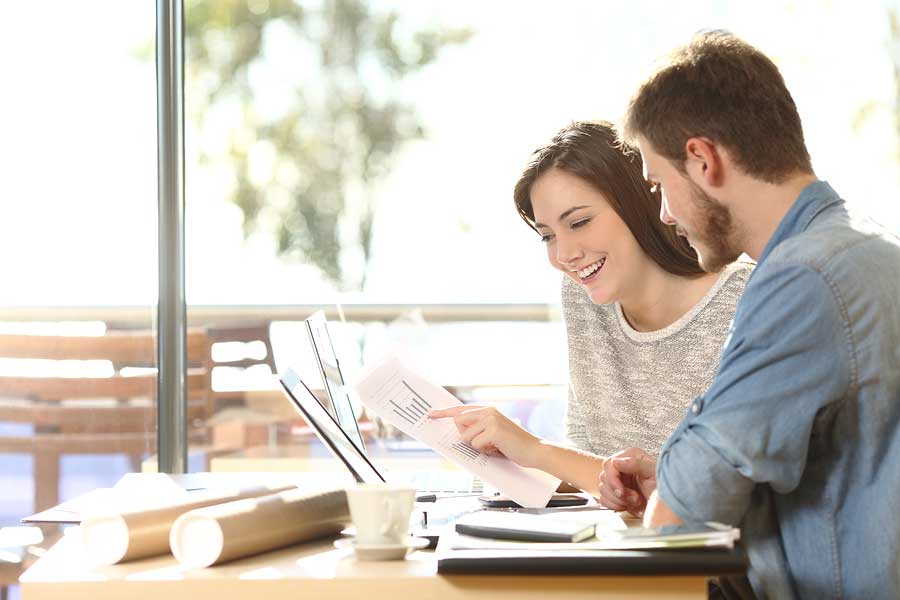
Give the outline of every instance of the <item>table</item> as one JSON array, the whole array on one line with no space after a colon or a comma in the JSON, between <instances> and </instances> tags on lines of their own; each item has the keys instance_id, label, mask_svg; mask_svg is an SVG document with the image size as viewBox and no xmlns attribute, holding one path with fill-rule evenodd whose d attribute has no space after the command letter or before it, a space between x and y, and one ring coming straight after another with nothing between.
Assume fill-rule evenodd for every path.
<instances>
[{"instance_id":1,"label":"table","mask_svg":"<svg viewBox=\"0 0 900 600\"><path fill-rule=\"evenodd\" d=\"M363 598L367 600L413 598L446 598L498 600L543 599L563 593L567 600L617 598L654 598L679 599L706 598L706 579L703 575L681 576L663 576L437 575L437 555L431 551L415 551L405 561L357 562L351 550L334 549L332 539L310 542L205 569L186 569L168 555L113 566L97 567L86 563L78 529L74 527L20 578L23 600L67 599L190 600L209 598L228 600L296 598ZM327 473L197 473L169 476L184 488L263 483L297 482L299 477L350 483L349 473L332 471ZM129 474L129 480L159 478L159 474Z\"/></svg>"},{"instance_id":2,"label":"table","mask_svg":"<svg viewBox=\"0 0 900 600\"><path fill-rule=\"evenodd\" d=\"M484 576L478 575L438 576L436 556L430 551L413 552L406 561L358 562L350 550L335 550L331 540L307 543L206 569L185 570L169 555L108 567L91 567L84 562L79 535L68 534L21 577L22 600L40 600L62 598L69 600L95 600L127 598L131 600L170 600L212 598L223 600L317 598L364 598L368 600L405 598L487 600L545 599L563 594L567 600L590 599L664 598L681 600L707 598L706 578L701 576Z\"/></svg>"}]
</instances>

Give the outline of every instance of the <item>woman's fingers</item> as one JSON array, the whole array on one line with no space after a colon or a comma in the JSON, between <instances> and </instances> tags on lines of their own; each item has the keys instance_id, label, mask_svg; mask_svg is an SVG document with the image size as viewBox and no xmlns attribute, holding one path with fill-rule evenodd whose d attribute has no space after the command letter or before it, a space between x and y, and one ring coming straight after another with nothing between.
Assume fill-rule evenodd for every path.
<instances>
[{"instance_id":1,"label":"woman's fingers","mask_svg":"<svg viewBox=\"0 0 900 600\"><path fill-rule=\"evenodd\" d=\"M481 407L469 405L460 405L442 409L434 409L428 412L428 416L434 419L450 417L455 417L460 414L467 411L476 410Z\"/></svg>"},{"instance_id":2,"label":"woman's fingers","mask_svg":"<svg viewBox=\"0 0 900 600\"><path fill-rule=\"evenodd\" d=\"M487 454L502 454L502 453L493 442L491 436L485 431L481 431L477 435L473 436L470 442L469 442L471 446L480 451Z\"/></svg>"},{"instance_id":3,"label":"woman's fingers","mask_svg":"<svg viewBox=\"0 0 900 600\"><path fill-rule=\"evenodd\" d=\"M467 425L456 423L458 429L462 440L470 444L474 438L485 430L485 424L481 421L477 421Z\"/></svg>"},{"instance_id":4,"label":"woman's fingers","mask_svg":"<svg viewBox=\"0 0 900 600\"><path fill-rule=\"evenodd\" d=\"M509 419L495 407L466 405L438 411L432 411L428 414L435 418L452 417L463 441L472 445L475 449L490 454L500 454L522 464L530 460L530 442L533 437L522 428Z\"/></svg>"}]
</instances>

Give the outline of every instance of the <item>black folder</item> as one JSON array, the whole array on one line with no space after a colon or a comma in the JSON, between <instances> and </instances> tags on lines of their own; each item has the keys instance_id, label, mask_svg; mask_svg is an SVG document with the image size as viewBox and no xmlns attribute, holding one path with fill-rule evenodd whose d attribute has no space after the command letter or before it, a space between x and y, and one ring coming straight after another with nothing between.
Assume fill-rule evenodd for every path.
<instances>
[{"instance_id":1,"label":"black folder","mask_svg":"<svg viewBox=\"0 0 900 600\"><path fill-rule=\"evenodd\" d=\"M748 564L746 555L739 545L729 549L695 549L687 550L675 549L653 550L586 550L576 551L502 550L451 550L439 551L438 562L438 574L529 574L552 575L567 574L580 575L593 574L634 576L653 575L704 575L708 576L745 574Z\"/></svg>"}]
</instances>

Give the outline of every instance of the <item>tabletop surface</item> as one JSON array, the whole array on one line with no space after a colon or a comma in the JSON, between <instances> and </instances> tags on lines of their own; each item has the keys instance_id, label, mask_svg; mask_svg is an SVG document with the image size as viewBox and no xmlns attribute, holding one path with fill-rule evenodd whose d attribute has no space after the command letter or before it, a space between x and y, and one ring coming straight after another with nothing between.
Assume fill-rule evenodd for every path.
<instances>
[{"instance_id":1,"label":"tabletop surface","mask_svg":"<svg viewBox=\"0 0 900 600\"><path fill-rule=\"evenodd\" d=\"M443 598L544 598L565 588L566 598L706 598L706 580L699 576L655 577L589 576L528 576L438 575L436 554L431 551L415 551L406 560L371 562L357 560L350 549L335 549L332 538L301 544L205 569L183 568L170 554L113 566L95 567L85 561L77 528L72 528L53 548L20 578L24 600L65 597L69 599L96 598L158 599L163 596L168 600L209 597L224 600L252 597L275 598L296 598L300 591L314 598L341 598L348 594L363 595L369 600L377 598L396 598L412 594Z\"/></svg>"},{"instance_id":2,"label":"tabletop surface","mask_svg":"<svg viewBox=\"0 0 900 600\"><path fill-rule=\"evenodd\" d=\"M93 566L85 560L79 527L70 527L60 541L20 577L23 600L40 600L49 598L155 600L193 600L208 597L218 600L297 598L299 593L319 599L365 596L365 600L387 599L396 600L415 594L428 598L503 599L536 598L541 600L564 589L567 600L585 598L706 598L706 578L702 576L498 575L438 575L436 553L426 550L411 552L406 560L370 562L357 560L351 548L339 549L334 547L335 538L321 539L272 551L204 569L191 569L181 566L170 554L111 566ZM208 486L263 477L249 474L207 474L172 476L183 486ZM279 477L290 478L286 472Z\"/></svg>"}]
</instances>

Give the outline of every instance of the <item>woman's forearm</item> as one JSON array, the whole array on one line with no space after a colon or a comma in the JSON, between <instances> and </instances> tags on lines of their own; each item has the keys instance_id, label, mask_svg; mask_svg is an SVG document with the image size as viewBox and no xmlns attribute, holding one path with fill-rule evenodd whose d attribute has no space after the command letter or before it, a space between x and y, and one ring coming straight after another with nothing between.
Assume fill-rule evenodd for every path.
<instances>
[{"instance_id":1,"label":"woman's forearm","mask_svg":"<svg viewBox=\"0 0 900 600\"><path fill-rule=\"evenodd\" d=\"M603 457L573 448L545 440L541 440L535 448L528 466L540 469L553 475L594 496L599 496L599 477L602 467Z\"/></svg>"}]
</instances>

